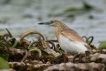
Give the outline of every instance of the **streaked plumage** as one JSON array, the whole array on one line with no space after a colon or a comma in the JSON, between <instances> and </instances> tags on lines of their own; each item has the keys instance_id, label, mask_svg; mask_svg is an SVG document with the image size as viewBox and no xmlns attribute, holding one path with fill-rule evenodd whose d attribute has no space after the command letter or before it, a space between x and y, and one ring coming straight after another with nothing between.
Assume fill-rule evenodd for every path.
<instances>
[{"instance_id":1,"label":"streaked plumage","mask_svg":"<svg viewBox=\"0 0 106 71\"><path fill-rule=\"evenodd\" d=\"M78 35L79 34L65 25L65 24L58 20L51 20L50 23L49 22L45 22L47 23L50 25L55 27L55 33L61 48L66 52L69 52L74 54L77 53L81 53L79 52L84 53L86 51L87 51L91 50L90 46ZM41 22L40 24L42 24Z\"/></svg>"}]
</instances>

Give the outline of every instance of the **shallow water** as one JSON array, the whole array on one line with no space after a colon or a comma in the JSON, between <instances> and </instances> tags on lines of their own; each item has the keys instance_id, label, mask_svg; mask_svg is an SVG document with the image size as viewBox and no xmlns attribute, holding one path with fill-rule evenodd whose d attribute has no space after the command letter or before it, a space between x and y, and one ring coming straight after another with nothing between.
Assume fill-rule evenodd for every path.
<instances>
[{"instance_id":1,"label":"shallow water","mask_svg":"<svg viewBox=\"0 0 106 71\"><path fill-rule=\"evenodd\" d=\"M23 33L28 30L36 30L40 32L46 37L48 37L48 39L56 39L55 35L54 34L54 28L49 26L38 25L37 23L40 22L44 21L48 21L52 19L57 19L61 20L67 25L71 28L78 32L81 36L94 36L94 39L93 44L97 46L98 46L100 41L104 41L106 40L105 36L106 38L106 3L102 0L68 0L30 0L30 2L27 1L29 0L10 0L11 2L7 4L3 4L3 1L4 0L1 0L2 2L0 2L0 33L4 33L6 32L5 28L8 28L12 34L16 37L18 37ZM68 8L82 8L84 1L95 8L91 10L92 11L81 13L76 13L74 18L72 17L66 17L69 16L65 13L59 16L55 16L62 13Z\"/></svg>"}]
</instances>

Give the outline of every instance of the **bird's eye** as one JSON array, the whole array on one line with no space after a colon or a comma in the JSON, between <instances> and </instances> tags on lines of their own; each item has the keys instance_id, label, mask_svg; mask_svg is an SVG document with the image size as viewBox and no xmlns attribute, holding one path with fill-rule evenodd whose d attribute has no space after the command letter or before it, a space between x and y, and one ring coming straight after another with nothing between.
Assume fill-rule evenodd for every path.
<instances>
[{"instance_id":1,"label":"bird's eye","mask_svg":"<svg viewBox=\"0 0 106 71\"><path fill-rule=\"evenodd\" d=\"M52 25L53 22L54 21L50 21Z\"/></svg>"}]
</instances>

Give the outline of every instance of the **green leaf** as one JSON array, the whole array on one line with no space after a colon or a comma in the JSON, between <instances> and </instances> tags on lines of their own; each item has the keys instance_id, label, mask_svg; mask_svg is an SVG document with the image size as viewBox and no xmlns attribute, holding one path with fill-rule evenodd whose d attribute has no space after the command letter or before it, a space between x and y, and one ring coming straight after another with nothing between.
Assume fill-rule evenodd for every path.
<instances>
[{"instance_id":1,"label":"green leaf","mask_svg":"<svg viewBox=\"0 0 106 71\"><path fill-rule=\"evenodd\" d=\"M19 42L16 40L15 41L12 47L13 48L15 48Z\"/></svg>"},{"instance_id":2,"label":"green leaf","mask_svg":"<svg viewBox=\"0 0 106 71\"><path fill-rule=\"evenodd\" d=\"M9 54L6 54L0 53L0 57L1 57L7 61L8 61Z\"/></svg>"},{"instance_id":3,"label":"green leaf","mask_svg":"<svg viewBox=\"0 0 106 71\"><path fill-rule=\"evenodd\" d=\"M0 69L9 69L10 68L8 62L6 62L1 56L0 59Z\"/></svg>"},{"instance_id":4,"label":"green leaf","mask_svg":"<svg viewBox=\"0 0 106 71\"><path fill-rule=\"evenodd\" d=\"M98 48L98 50L106 49L106 41L102 41L104 42L101 42Z\"/></svg>"},{"instance_id":5,"label":"green leaf","mask_svg":"<svg viewBox=\"0 0 106 71\"><path fill-rule=\"evenodd\" d=\"M29 51L37 51L39 53L39 57L41 57L42 53L40 49L36 48L32 48L34 49L30 49Z\"/></svg>"}]
</instances>

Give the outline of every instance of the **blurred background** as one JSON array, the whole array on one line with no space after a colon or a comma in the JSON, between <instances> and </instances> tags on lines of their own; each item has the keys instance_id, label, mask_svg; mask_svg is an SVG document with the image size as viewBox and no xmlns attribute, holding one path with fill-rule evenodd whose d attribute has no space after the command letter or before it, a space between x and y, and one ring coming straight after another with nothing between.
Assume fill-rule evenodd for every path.
<instances>
[{"instance_id":1,"label":"blurred background","mask_svg":"<svg viewBox=\"0 0 106 71\"><path fill-rule=\"evenodd\" d=\"M52 19L57 19L62 21L68 26L76 31L82 36L94 36L94 40L93 43L95 46L98 46L100 41L105 41L106 39L106 1L104 0L0 0L0 34L8 32L4 29L6 28L10 29L9 30L13 35L15 37L19 38L21 34L29 30L36 30L41 33L46 37L49 39L56 39L55 35L54 34L54 28L49 26L42 25L38 25L38 23L44 21L48 21Z\"/></svg>"}]
</instances>

